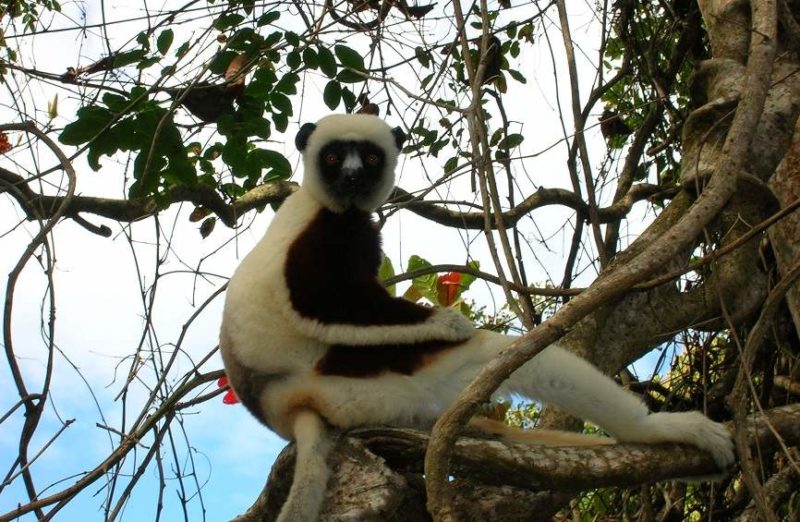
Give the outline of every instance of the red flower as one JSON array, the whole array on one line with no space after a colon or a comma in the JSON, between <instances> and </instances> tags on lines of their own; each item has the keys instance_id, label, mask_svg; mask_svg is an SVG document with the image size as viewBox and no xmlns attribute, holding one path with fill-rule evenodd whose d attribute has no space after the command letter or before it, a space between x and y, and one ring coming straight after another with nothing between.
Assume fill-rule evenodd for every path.
<instances>
[{"instance_id":1,"label":"red flower","mask_svg":"<svg viewBox=\"0 0 800 522\"><path fill-rule=\"evenodd\" d=\"M439 303L444 306L451 306L455 301L458 295L461 283L461 274L457 272L449 272L438 277L437 282L437 291Z\"/></svg>"},{"instance_id":2,"label":"red flower","mask_svg":"<svg viewBox=\"0 0 800 522\"><path fill-rule=\"evenodd\" d=\"M219 388L223 388L227 387L229 388L223 397L223 403L229 405L235 404L240 402L234 390L230 388L229 381L226 375L224 375L218 379L217 384Z\"/></svg>"},{"instance_id":3,"label":"red flower","mask_svg":"<svg viewBox=\"0 0 800 522\"><path fill-rule=\"evenodd\" d=\"M8 136L5 132L0 132L0 154L4 154L10 151L13 147L10 142Z\"/></svg>"}]
</instances>

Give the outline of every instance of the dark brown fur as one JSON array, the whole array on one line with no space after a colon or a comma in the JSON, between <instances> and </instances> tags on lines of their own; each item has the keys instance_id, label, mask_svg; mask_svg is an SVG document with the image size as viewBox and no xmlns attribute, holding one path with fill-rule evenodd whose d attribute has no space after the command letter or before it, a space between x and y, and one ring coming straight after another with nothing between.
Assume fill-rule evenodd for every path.
<instances>
[{"instance_id":1,"label":"dark brown fur","mask_svg":"<svg viewBox=\"0 0 800 522\"><path fill-rule=\"evenodd\" d=\"M431 309L400 298L392 297L378 281L378 271L382 260L379 233L369 214L362 211L352 210L339 214L323 209L291 246L286 263L285 274L293 308L305 318L314 319L326 324L379 325L413 324L424 322L432 313Z\"/></svg>"},{"instance_id":2,"label":"dark brown fur","mask_svg":"<svg viewBox=\"0 0 800 522\"><path fill-rule=\"evenodd\" d=\"M318 361L315 370L321 375L334 375L359 378L374 377L389 372L411 375L433 361L438 354L458 344L458 342L433 341L420 343L371 346L354 346L336 345L331 347L325 356Z\"/></svg>"},{"instance_id":3,"label":"dark brown fur","mask_svg":"<svg viewBox=\"0 0 800 522\"><path fill-rule=\"evenodd\" d=\"M293 308L301 315L325 323L336 323L358 325L381 325L412 324L424 322L432 313L431 309L404 299L392 297L378 281L378 272L381 260L380 234L368 213L354 210L339 214L322 209L305 231L296 239L289 251L285 272ZM319 375L335 375L360 378L372 377L389 372L411 375L426 365L440 352L458 344L444 341L430 341L421 343L369 346L336 345L331 347L326 355L317 362L316 370Z\"/></svg>"}]
</instances>

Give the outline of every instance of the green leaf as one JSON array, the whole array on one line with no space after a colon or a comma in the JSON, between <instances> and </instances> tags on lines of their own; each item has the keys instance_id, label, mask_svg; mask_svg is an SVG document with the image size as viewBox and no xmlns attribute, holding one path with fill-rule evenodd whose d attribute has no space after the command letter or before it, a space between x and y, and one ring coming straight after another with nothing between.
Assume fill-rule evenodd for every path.
<instances>
[{"instance_id":1,"label":"green leaf","mask_svg":"<svg viewBox=\"0 0 800 522\"><path fill-rule=\"evenodd\" d=\"M365 78L354 71L346 69L340 71L336 76L337 80L342 83L357 83L365 81Z\"/></svg>"},{"instance_id":2,"label":"green leaf","mask_svg":"<svg viewBox=\"0 0 800 522\"><path fill-rule=\"evenodd\" d=\"M277 82L277 77L273 69L269 67L261 67L256 70L252 80L263 82L270 86Z\"/></svg>"},{"instance_id":3,"label":"green leaf","mask_svg":"<svg viewBox=\"0 0 800 522\"><path fill-rule=\"evenodd\" d=\"M306 67L310 69L317 69L319 66L319 61L317 53L310 47L306 47L303 51L302 56L302 60Z\"/></svg>"},{"instance_id":4,"label":"green leaf","mask_svg":"<svg viewBox=\"0 0 800 522\"><path fill-rule=\"evenodd\" d=\"M345 106L346 112L351 112L354 110L357 100L356 95L346 86L342 88L342 99Z\"/></svg>"},{"instance_id":5,"label":"green leaf","mask_svg":"<svg viewBox=\"0 0 800 522\"><path fill-rule=\"evenodd\" d=\"M209 69L213 74L224 75L233 58L237 56L237 53L233 51L228 50L226 51L217 53L214 57L209 65Z\"/></svg>"},{"instance_id":6,"label":"green leaf","mask_svg":"<svg viewBox=\"0 0 800 522\"><path fill-rule=\"evenodd\" d=\"M286 42L294 47L296 47L300 45L300 40L299 35L291 31L286 31L284 35Z\"/></svg>"},{"instance_id":7,"label":"green leaf","mask_svg":"<svg viewBox=\"0 0 800 522\"><path fill-rule=\"evenodd\" d=\"M431 80L437 75L435 73L431 73L425 77L421 80L420 84L423 89L426 89Z\"/></svg>"},{"instance_id":8,"label":"green leaf","mask_svg":"<svg viewBox=\"0 0 800 522\"><path fill-rule=\"evenodd\" d=\"M427 68L430 66L430 53L426 52L423 48L419 46L415 48L415 55L416 59L420 62L420 64Z\"/></svg>"},{"instance_id":9,"label":"green leaf","mask_svg":"<svg viewBox=\"0 0 800 522\"><path fill-rule=\"evenodd\" d=\"M190 42L186 41L188 42L184 42L181 46L179 46L175 53L176 57L180 58L184 56L188 51L190 47Z\"/></svg>"},{"instance_id":10,"label":"green leaf","mask_svg":"<svg viewBox=\"0 0 800 522\"><path fill-rule=\"evenodd\" d=\"M444 167L444 173L447 174L454 172L458 165L458 158L456 157L451 157L445 162Z\"/></svg>"},{"instance_id":11,"label":"green leaf","mask_svg":"<svg viewBox=\"0 0 800 522\"><path fill-rule=\"evenodd\" d=\"M136 42L139 43L144 50L149 50L150 48L150 44L148 36L146 32L143 31L138 34L136 38Z\"/></svg>"},{"instance_id":12,"label":"green leaf","mask_svg":"<svg viewBox=\"0 0 800 522\"><path fill-rule=\"evenodd\" d=\"M327 48L319 45L318 50L319 68L329 78L333 78L337 72L337 67L336 60L332 52Z\"/></svg>"},{"instance_id":13,"label":"green leaf","mask_svg":"<svg viewBox=\"0 0 800 522\"><path fill-rule=\"evenodd\" d=\"M158 63L162 59L156 56L152 56L144 59L140 62L136 66L138 70L143 70L148 68ZM164 74L165 77L168 74Z\"/></svg>"},{"instance_id":14,"label":"green leaf","mask_svg":"<svg viewBox=\"0 0 800 522\"><path fill-rule=\"evenodd\" d=\"M470 286L477 278L473 275L464 273L461 273L461 283L460 281L461 292L466 291ZM467 266L477 271L480 267L479 261L473 260L467 263Z\"/></svg>"},{"instance_id":15,"label":"green leaf","mask_svg":"<svg viewBox=\"0 0 800 522\"><path fill-rule=\"evenodd\" d=\"M516 147L520 145L524 140L524 136L520 134L514 133L516 134L510 134L500 141L498 147L502 149L511 149Z\"/></svg>"},{"instance_id":16,"label":"green leaf","mask_svg":"<svg viewBox=\"0 0 800 522\"><path fill-rule=\"evenodd\" d=\"M251 27L243 27L236 30L232 36L228 40L228 49L235 50L247 54L255 55L260 50L260 46L264 39Z\"/></svg>"},{"instance_id":17,"label":"green leaf","mask_svg":"<svg viewBox=\"0 0 800 522\"><path fill-rule=\"evenodd\" d=\"M260 16L257 21L257 27L263 27L261 26L272 24L280 18L281 14L279 11L270 11Z\"/></svg>"},{"instance_id":18,"label":"green leaf","mask_svg":"<svg viewBox=\"0 0 800 522\"><path fill-rule=\"evenodd\" d=\"M281 153L276 151L259 149L258 151L260 154L263 165L271 169L265 177L264 181L268 181L278 179L287 179L291 176L292 172L291 162Z\"/></svg>"},{"instance_id":19,"label":"green leaf","mask_svg":"<svg viewBox=\"0 0 800 522\"><path fill-rule=\"evenodd\" d=\"M105 93L102 98L103 103L113 112L118 114L124 112L128 107L131 101L124 97L116 94L110 93Z\"/></svg>"},{"instance_id":20,"label":"green leaf","mask_svg":"<svg viewBox=\"0 0 800 522\"><path fill-rule=\"evenodd\" d=\"M507 86L505 76L501 73L494 79L494 83L495 87L499 93L503 94L507 92Z\"/></svg>"},{"instance_id":21,"label":"green leaf","mask_svg":"<svg viewBox=\"0 0 800 522\"><path fill-rule=\"evenodd\" d=\"M213 231L215 227L216 221L216 217L212 216L205 219L202 223L200 229L200 233L202 238L207 238Z\"/></svg>"},{"instance_id":22,"label":"green leaf","mask_svg":"<svg viewBox=\"0 0 800 522\"><path fill-rule=\"evenodd\" d=\"M384 281L394 276L395 272L391 261L388 257L384 256L382 263L380 267L378 276L380 281ZM395 296L396 294L396 285L392 285L385 288L390 295Z\"/></svg>"},{"instance_id":23,"label":"green leaf","mask_svg":"<svg viewBox=\"0 0 800 522\"><path fill-rule=\"evenodd\" d=\"M515 38L517 34L517 26L515 22L513 22L507 27L506 32L506 34L508 38Z\"/></svg>"},{"instance_id":24,"label":"green leaf","mask_svg":"<svg viewBox=\"0 0 800 522\"><path fill-rule=\"evenodd\" d=\"M527 84L527 79L518 71L517 70L509 69L509 71L508 71L512 78L513 78L517 81L523 84Z\"/></svg>"},{"instance_id":25,"label":"green leaf","mask_svg":"<svg viewBox=\"0 0 800 522\"><path fill-rule=\"evenodd\" d=\"M282 77L275 86L273 89L284 94L289 95L293 95L297 93L297 89L296 85L299 80L299 76L294 73L288 73Z\"/></svg>"},{"instance_id":26,"label":"green leaf","mask_svg":"<svg viewBox=\"0 0 800 522\"><path fill-rule=\"evenodd\" d=\"M288 126L288 116L284 113L273 113L272 118L275 125L276 130L281 133L285 132Z\"/></svg>"},{"instance_id":27,"label":"green leaf","mask_svg":"<svg viewBox=\"0 0 800 522\"><path fill-rule=\"evenodd\" d=\"M421 296L426 298L432 303L438 302L437 278L437 274L429 274L416 277L412 280L412 288L416 290ZM408 272L414 272L432 266L428 261L416 255L412 255L409 259L408 264Z\"/></svg>"},{"instance_id":28,"label":"green leaf","mask_svg":"<svg viewBox=\"0 0 800 522\"><path fill-rule=\"evenodd\" d=\"M334 110L337 108L341 101L342 92L340 83L335 80L330 80L325 86L323 94L323 101L329 109Z\"/></svg>"},{"instance_id":29,"label":"green leaf","mask_svg":"<svg viewBox=\"0 0 800 522\"><path fill-rule=\"evenodd\" d=\"M142 49L133 50L119 53L114 57L113 64L113 68L120 68L137 62L143 59L146 55L146 51Z\"/></svg>"},{"instance_id":30,"label":"green leaf","mask_svg":"<svg viewBox=\"0 0 800 522\"><path fill-rule=\"evenodd\" d=\"M270 101L273 107L280 112L290 116L293 114L293 110L291 101L288 97L278 91L271 93L270 97Z\"/></svg>"},{"instance_id":31,"label":"green leaf","mask_svg":"<svg viewBox=\"0 0 800 522\"><path fill-rule=\"evenodd\" d=\"M113 128L98 135L91 144L88 150L87 157L87 161L89 165L94 171L98 171L101 167L98 159L104 154L111 156L119 149L116 134Z\"/></svg>"},{"instance_id":32,"label":"green leaf","mask_svg":"<svg viewBox=\"0 0 800 522\"><path fill-rule=\"evenodd\" d=\"M261 81L251 81L245 88L244 95L246 95L261 101L267 100L271 91L271 85L265 82Z\"/></svg>"},{"instance_id":33,"label":"green leaf","mask_svg":"<svg viewBox=\"0 0 800 522\"><path fill-rule=\"evenodd\" d=\"M364 71L365 69L363 57L356 51L344 45L339 44L335 46L334 51L340 63L346 67L360 71Z\"/></svg>"},{"instance_id":34,"label":"green leaf","mask_svg":"<svg viewBox=\"0 0 800 522\"><path fill-rule=\"evenodd\" d=\"M218 17L213 26L216 30L223 31L229 28L237 25L242 22L245 18L243 15L235 13L226 13Z\"/></svg>"},{"instance_id":35,"label":"green leaf","mask_svg":"<svg viewBox=\"0 0 800 522\"><path fill-rule=\"evenodd\" d=\"M156 46L158 50L162 55L166 55L172 44L174 40L174 32L170 29L166 29L160 33L158 37L156 42Z\"/></svg>"},{"instance_id":36,"label":"green leaf","mask_svg":"<svg viewBox=\"0 0 800 522\"><path fill-rule=\"evenodd\" d=\"M274 31L268 35L264 40L263 44L265 48L270 48L277 44L280 40L284 38L284 34L280 31Z\"/></svg>"},{"instance_id":37,"label":"green leaf","mask_svg":"<svg viewBox=\"0 0 800 522\"><path fill-rule=\"evenodd\" d=\"M296 49L287 54L286 59L286 64L292 69L298 69L302 62L300 53Z\"/></svg>"},{"instance_id":38,"label":"green leaf","mask_svg":"<svg viewBox=\"0 0 800 522\"><path fill-rule=\"evenodd\" d=\"M66 145L80 145L89 141L93 138L108 124L113 120L114 114L106 108L95 106L87 106L80 108L77 112L77 120L65 126L59 137L59 141Z\"/></svg>"}]
</instances>

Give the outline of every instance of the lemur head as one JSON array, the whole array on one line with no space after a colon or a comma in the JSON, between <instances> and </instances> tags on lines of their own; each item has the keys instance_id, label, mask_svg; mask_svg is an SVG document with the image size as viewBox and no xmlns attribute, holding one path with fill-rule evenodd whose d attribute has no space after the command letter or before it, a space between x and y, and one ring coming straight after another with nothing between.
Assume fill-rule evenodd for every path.
<instances>
[{"instance_id":1,"label":"lemur head","mask_svg":"<svg viewBox=\"0 0 800 522\"><path fill-rule=\"evenodd\" d=\"M378 208L389 196L394 186L395 178L394 173L398 156L406 137L399 127L393 129L377 116L366 114L337 114L325 117L315 124L307 123L302 126L295 139L296 146L302 153L305 168L303 186L320 202L331 211L338 213L354 208L370 212Z\"/></svg>"}]
</instances>

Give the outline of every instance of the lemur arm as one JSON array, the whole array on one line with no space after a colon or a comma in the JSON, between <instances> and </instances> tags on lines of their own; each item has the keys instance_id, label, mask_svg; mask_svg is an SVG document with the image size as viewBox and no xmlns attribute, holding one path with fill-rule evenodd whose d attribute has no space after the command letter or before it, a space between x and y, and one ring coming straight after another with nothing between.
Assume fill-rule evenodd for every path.
<instances>
[{"instance_id":1,"label":"lemur arm","mask_svg":"<svg viewBox=\"0 0 800 522\"><path fill-rule=\"evenodd\" d=\"M287 315L304 334L329 344L366 345L401 344L431 341L462 341L471 338L475 332L473 324L457 310L446 308L433 308L420 305L401 298L391 296L378 280L340 283L330 282L315 295L306 299L302 296L294 295L292 299L292 309Z\"/></svg>"}]
</instances>

